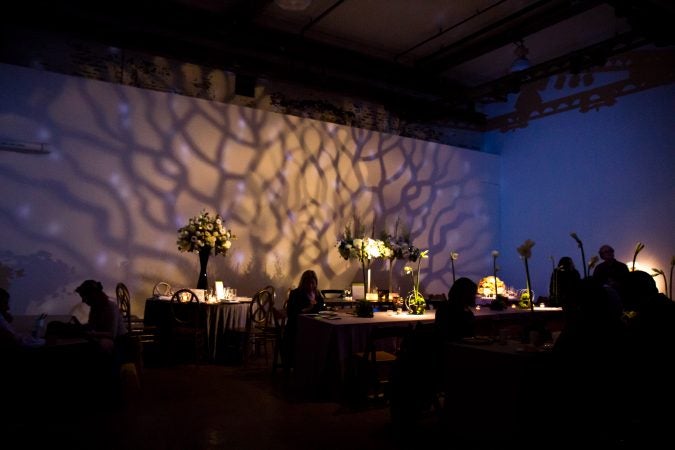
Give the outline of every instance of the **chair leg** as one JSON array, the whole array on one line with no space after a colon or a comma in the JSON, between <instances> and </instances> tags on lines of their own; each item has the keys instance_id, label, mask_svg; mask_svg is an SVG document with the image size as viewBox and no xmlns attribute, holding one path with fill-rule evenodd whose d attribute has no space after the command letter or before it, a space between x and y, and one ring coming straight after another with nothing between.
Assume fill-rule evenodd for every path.
<instances>
[{"instance_id":1,"label":"chair leg","mask_svg":"<svg viewBox=\"0 0 675 450\"><path fill-rule=\"evenodd\" d=\"M272 370L276 373L277 368L284 368L284 363L282 353L281 351L282 345L281 341L278 338L274 343L273 355Z\"/></svg>"}]
</instances>

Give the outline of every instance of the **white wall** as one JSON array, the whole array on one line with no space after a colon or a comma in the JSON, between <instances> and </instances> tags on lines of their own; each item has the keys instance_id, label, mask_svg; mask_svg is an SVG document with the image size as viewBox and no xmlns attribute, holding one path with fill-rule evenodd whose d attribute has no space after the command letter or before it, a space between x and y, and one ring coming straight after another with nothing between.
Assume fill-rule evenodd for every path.
<instances>
[{"instance_id":1,"label":"white wall","mask_svg":"<svg viewBox=\"0 0 675 450\"><path fill-rule=\"evenodd\" d=\"M571 256L583 276L581 253L570 233L575 231L583 242L587 262L605 242L615 248L617 259L631 262L637 241L645 243L645 248L637 257L640 267L651 273L653 268L663 269L668 276L675 247L675 85L671 84L616 98L616 103L609 107L602 106L584 113L574 110L531 121L527 127L503 133L498 131L486 134L486 145L501 153L501 273L506 282L525 286L525 268L515 249L528 238L536 241L530 266L535 295L547 295L549 279L552 268L550 257ZM664 289L663 276L656 279L660 291Z\"/></svg>"},{"instance_id":2,"label":"white wall","mask_svg":"<svg viewBox=\"0 0 675 450\"><path fill-rule=\"evenodd\" d=\"M411 230L416 246L431 250L431 259L422 264L422 290L432 293L446 292L451 282L448 252L458 250L457 275L475 278L491 272L489 254L496 245L499 226L499 158L494 155L289 116L0 64L0 141L47 142L50 155L31 155L0 150L0 182L4 188L0 203L0 231L4 239L0 254L0 282L10 289L13 313L68 313L81 305L73 290L84 278L100 279L112 295L116 281L124 281L130 287L137 312L155 283L166 280L176 288L196 285L198 255L177 252L176 230L204 208L221 214L238 237L228 257L212 257L208 270L211 283L220 278L246 296L270 282L283 294L308 267L317 270L322 288L344 288L361 275L358 264L340 259L335 244L338 236L355 215L367 226L392 231L397 219ZM386 274L383 264L374 264L374 285L385 286ZM396 265L394 285L407 291L410 283L400 274L403 264Z\"/></svg>"}]
</instances>

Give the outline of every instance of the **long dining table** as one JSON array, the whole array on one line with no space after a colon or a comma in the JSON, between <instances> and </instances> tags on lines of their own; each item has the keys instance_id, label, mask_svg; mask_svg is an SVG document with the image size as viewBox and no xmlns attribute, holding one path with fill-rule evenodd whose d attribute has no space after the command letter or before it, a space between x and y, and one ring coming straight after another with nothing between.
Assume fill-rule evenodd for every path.
<instances>
[{"instance_id":1,"label":"long dining table","mask_svg":"<svg viewBox=\"0 0 675 450\"><path fill-rule=\"evenodd\" d=\"M247 317L251 301L251 297L238 297L234 302L218 302L214 303L200 302L198 306L202 312L201 316L206 333L207 341L207 353L209 361L223 363L240 361L242 356ZM146 324L159 327L161 345L163 335L167 335L171 322L171 305L170 298L161 298L153 297L145 300L144 320ZM186 304L181 304L180 307L194 307L194 305Z\"/></svg>"},{"instance_id":2,"label":"long dining table","mask_svg":"<svg viewBox=\"0 0 675 450\"><path fill-rule=\"evenodd\" d=\"M418 323L432 323L435 318L435 311L427 311L421 315L402 313L397 314L395 311L375 312L372 318L358 317L350 312L337 311L334 315L303 315L299 317L296 341L295 360L293 379L298 389L305 395L316 398L338 399L342 397L350 364L350 359L354 352L363 351L373 326L413 326Z\"/></svg>"},{"instance_id":3,"label":"long dining table","mask_svg":"<svg viewBox=\"0 0 675 450\"><path fill-rule=\"evenodd\" d=\"M298 390L311 397L338 400L344 396L351 358L354 353L364 351L371 329L375 326L416 326L416 324L432 324L435 320L435 310L431 309L420 315L415 315L404 312L387 311L375 312L372 318L357 317L352 310L338 310L329 315L303 315L299 317L295 351L294 381ZM484 307L474 310L477 334L497 337L507 329L509 338L518 338L524 327L535 320L548 325L554 331L559 329L562 313L561 308L536 308L532 311L520 309L508 309L496 311Z\"/></svg>"}]
</instances>

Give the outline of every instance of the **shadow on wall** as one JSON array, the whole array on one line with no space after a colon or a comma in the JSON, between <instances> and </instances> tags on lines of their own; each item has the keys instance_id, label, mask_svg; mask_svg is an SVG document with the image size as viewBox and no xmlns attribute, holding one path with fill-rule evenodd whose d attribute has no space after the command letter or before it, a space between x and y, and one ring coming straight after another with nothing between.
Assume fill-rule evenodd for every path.
<instances>
[{"instance_id":1,"label":"shadow on wall","mask_svg":"<svg viewBox=\"0 0 675 450\"><path fill-rule=\"evenodd\" d=\"M661 86L672 84L675 80L675 72L671 69L675 63L675 53L666 49L662 50L636 52L617 56L604 66L589 70L583 74L576 73L562 74L550 79L554 80L553 89L564 92L577 89L583 84L583 91L544 101L538 91L545 91L550 80L546 79L525 85L522 89L515 104L515 111L492 118L488 122L486 130L499 129L503 131L527 127L530 121L567 111L574 110L584 112L614 105L619 97ZM594 75L600 78L607 73L625 73L625 78L597 87L592 87L596 81Z\"/></svg>"}]
</instances>

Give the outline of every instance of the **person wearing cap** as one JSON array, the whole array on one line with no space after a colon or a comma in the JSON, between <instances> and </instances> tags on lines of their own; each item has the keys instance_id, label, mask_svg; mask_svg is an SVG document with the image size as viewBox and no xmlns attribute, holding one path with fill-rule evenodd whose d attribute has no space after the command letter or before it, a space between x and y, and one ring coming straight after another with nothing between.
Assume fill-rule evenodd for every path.
<instances>
[{"instance_id":1,"label":"person wearing cap","mask_svg":"<svg viewBox=\"0 0 675 450\"><path fill-rule=\"evenodd\" d=\"M127 332L124 322L116 302L110 299L103 289L102 284L98 281L89 279L85 281L74 290L79 294L83 303L89 306L88 322L83 325L86 335L99 343L101 349L113 352L115 341L121 336L125 335Z\"/></svg>"},{"instance_id":2,"label":"person wearing cap","mask_svg":"<svg viewBox=\"0 0 675 450\"><path fill-rule=\"evenodd\" d=\"M102 285L99 281L88 279L76 288L75 292L79 294L83 302L90 308L87 323L82 325L85 335L95 346L96 350L89 355L88 366L84 365L84 370L90 370L91 377L87 382L92 382L94 387L100 388L107 384L108 388L100 391L101 407L110 404L116 404L120 399L120 370L127 357L128 344L127 340L129 336L121 313L115 300L111 299L104 291Z\"/></svg>"}]
</instances>

